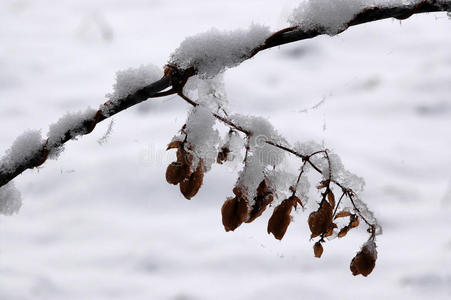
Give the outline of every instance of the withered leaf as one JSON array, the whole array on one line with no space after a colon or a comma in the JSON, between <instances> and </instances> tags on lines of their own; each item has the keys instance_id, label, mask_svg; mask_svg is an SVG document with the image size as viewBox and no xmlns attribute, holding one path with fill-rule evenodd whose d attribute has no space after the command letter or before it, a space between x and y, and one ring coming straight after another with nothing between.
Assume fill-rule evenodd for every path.
<instances>
[{"instance_id":1,"label":"withered leaf","mask_svg":"<svg viewBox=\"0 0 451 300\"><path fill-rule=\"evenodd\" d=\"M343 227L341 230L340 230L338 234L338 238L342 238L342 237L346 236L346 235L349 231L351 228L348 226Z\"/></svg>"},{"instance_id":2,"label":"withered leaf","mask_svg":"<svg viewBox=\"0 0 451 300\"><path fill-rule=\"evenodd\" d=\"M351 271L354 276L361 274L362 275L366 277L367 276L372 272L375 266L376 261L377 257L372 251L370 251L365 247L363 247L361 251L357 253L357 254L352 260L350 266Z\"/></svg>"},{"instance_id":3,"label":"withered leaf","mask_svg":"<svg viewBox=\"0 0 451 300\"><path fill-rule=\"evenodd\" d=\"M314 256L318 258L320 258L322 256L323 252L323 247L321 243L320 242L316 242L314 245L313 250L314 248Z\"/></svg>"},{"instance_id":4,"label":"withered leaf","mask_svg":"<svg viewBox=\"0 0 451 300\"><path fill-rule=\"evenodd\" d=\"M183 180L189 176L189 167L180 163L176 162L172 162L167 168L166 173L166 179L168 183L176 185L183 181Z\"/></svg>"},{"instance_id":5,"label":"withered leaf","mask_svg":"<svg viewBox=\"0 0 451 300\"><path fill-rule=\"evenodd\" d=\"M265 178L259 185L257 189L257 194L255 198L254 196L254 203L249 214L249 218L246 222L246 223L250 223L263 214L269 204L273 201L274 197L273 192L268 186Z\"/></svg>"},{"instance_id":6,"label":"withered leaf","mask_svg":"<svg viewBox=\"0 0 451 300\"><path fill-rule=\"evenodd\" d=\"M221 209L222 217L222 222L226 231L233 231L241 225L246 219L248 215L248 206L247 201L245 197L239 198L238 196L233 198L228 198L224 203Z\"/></svg>"},{"instance_id":7,"label":"withered leaf","mask_svg":"<svg viewBox=\"0 0 451 300\"><path fill-rule=\"evenodd\" d=\"M333 210L331 206L328 202L324 201L318 211L312 212L309 216L308 221L309 227L312 233L311 238L318 236L324 233L330 234L332 229L333 232L334 225L332 222L332 218Z\"/></svg>"},{"instance_id":8,"label":"withered leaf","mask_svg":"<svg viewBox=\"0 0 451 300\"><path fill-rule=\"evenodd\" d=\"M320 190L326 187L328 185L322 184L321 184L317 186L317 189Z\"/></svg>"},{"instance_id":9,"label":"withered leaf","mask_svg":"<svg viewBox=\"0 0 451 300\"><path fill-rule=\"evenodd\" d=\"M187 180L180 182L180 190L184 197L189 200L196 195L200 188L203 182L203 179L204 173L202 160L200 160L199 164L196 169L190 176Z\"/></svg>"},{"instance_id":10,"label":"withered leaf","mask_svg":"<svg viewBox=\"0 0 451 300\"><path fill-rule=\"evenodd\" d=\"M328 200L330 204L334 209L335 206L335 197L332 191L330 189L327 195L328 199Z\"/></svg>"},{"instance_id":11,"label":"withered leaf","mask_svg":"<svg viewBox=\"0 0 451 300\"><path fill-rule=\"evenodd\" d=\"M337 213L335 217L335 219L339 218L348 217L352 215L350 212L346 211L341 211Z\"/></svg>"},{"instance_id":12,"label":"withered leaf","mask_svg":"<svg viewBox=\"0 0 451 300\"><path fill-rule=\"evenodd\" d=\"M291 217L290 214L294 205L293 201L290 199L284 199L280 205L275 208L271 217L269 220L267 230L268 234L272 233L276 239L281 240L285 234L289 225L291 221Z\"/></svg>"}]
</instances>

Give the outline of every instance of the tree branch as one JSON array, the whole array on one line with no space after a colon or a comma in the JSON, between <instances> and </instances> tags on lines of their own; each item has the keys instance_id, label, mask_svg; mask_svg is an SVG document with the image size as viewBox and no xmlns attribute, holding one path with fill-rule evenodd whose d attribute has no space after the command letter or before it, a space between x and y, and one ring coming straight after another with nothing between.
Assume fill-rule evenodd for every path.
<instances>
[{"instance_id":1,"label":"tree branch","mask_svg":"<svg viewBox=\"0 0 451 300\"><path fill-rule=\"evenodd\" d=\"M193 68L189 68L185 70L180 69L175 66L168 66L163 77L159 80L147 86L124 98L104 103L95 114L93 118L89 118L82 120L72 128L66 131L63 138L59 141L57 145L50 145L48 139L43 144L41 149L25 159L21 162L15 164L13 171L5 167L5 162L1 162L0 169L0 187L5 185L26 170L41 166L48 158L49 153L75 137L91 133L96 125L106 119L130 107L140 103L150 98L154 98L179 93L182 89L189 77L194 76L197 71ZM389 18L405 19L414 14L430 12L451 11L451 1L435 0L425 0L413 5L404 5L397 7L384 8L382 7L371 7L364 10L355 16L352 20L347 23L345 28L356 25ZM260 46L254 49L244 60L251 58L261 51L282 45L298 41L315 37L319 35L326 34L326 29L320 27L313 29L307 30L297 27L290 27L280 30L272 35Z\"/></svg>"}]
</instances>

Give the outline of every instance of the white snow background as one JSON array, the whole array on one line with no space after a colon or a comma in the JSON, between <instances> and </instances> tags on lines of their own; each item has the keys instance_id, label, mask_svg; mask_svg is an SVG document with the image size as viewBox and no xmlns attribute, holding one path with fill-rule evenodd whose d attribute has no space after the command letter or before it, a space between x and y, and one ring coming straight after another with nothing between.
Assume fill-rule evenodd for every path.
<instances>
[{"instance_id":1,"label":"white snow background","mask_svg":"<svg viewBox=\"0 0 451 300\"><path fill-rule=\"evenodd\" d=\"M334 37L324 36L268 50L224 74L231 112L247 113L268 118L290 142L316 140L340 155L346 167L366 179L366 192L361 196L376 214L385 232L378 238L378 262L370 277L353 277L349 269L350 261L367 237L363 230L350 232L347 237L327 243L321 260L314 258L306 220L308 213L299 211L281 243L265 232L271 208L254 223L242 225L234 233L226 233L221 223L220 209L227 196L231 196L237 173L216 164L206 176L199 194L190 201L185 200L176 187L165 183L165 171L175 154L165 151L166 145L184 122L188 105L176 97L152 100L116 115L111 135L104 140L110 122L104 121L89 135L68 143L58 161L51 160L38 170L27 171L14 181L22 195L23 205L17 215L0 217L0 299L164 299L179 300L222 299L450 299L451 292L451 20L443 13L414 16L404 21L388 20L354 27ZM99 106L112 89L116 71L151 63L162 66L184 38L216 27L221 30L247 28L253 22L270 26L273 31L287 26L287 18L299 1L173 0L64 0L1 0L0 8L0 154L8 149L17 136L29 129L40 129L46 134L49 126L66 113ZM320 195L312 192L312 202Z\"/></svg>"}]
</instances>

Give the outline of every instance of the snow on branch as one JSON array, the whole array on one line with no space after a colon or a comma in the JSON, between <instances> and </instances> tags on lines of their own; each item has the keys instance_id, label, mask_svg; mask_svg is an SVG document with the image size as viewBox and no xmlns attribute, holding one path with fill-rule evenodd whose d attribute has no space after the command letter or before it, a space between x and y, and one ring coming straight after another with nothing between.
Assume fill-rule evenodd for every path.
<instances>
[{"instance_id":1,"label":"snow on branch","mask_svg":"<svg viewBox=\"0 0 451 300\"><path fill-rule=\"evenodd\" d=\"M185 125L169 145L167 149L177 149L177 160L168 166L166 178L169 183L179 185L181 193L189 200L196 195L202 184L204 175L216 161L220 164L237 160L243 164L233 191L234 196L227 199L222 208L223 223L226 231L233 231L242 224L251 222L261 215L268 206L277 204L268 223L268 233L272 233L277 239L282 239L290 223L292 210L305 205L310 184L307 174L312 170L321 176L321 181L316 185L321 195L320 201L308 218L312 238L319 238L314 246L315 257L321 257L326 240L344 237L350 230L359 226L360 220L367 225L370 237L351 262L351 272L366 276L373 270L377 256L375 240L381 230L373 214L359 196L364 184L362 179L345 170L338 156L314 143L297 143L293 148L264 118L229 114L226 107L227 101L220 76L225 70L236 66L263 50L325 34L335 35L354 25L390 18L405 19L414 14L429 12L451 11L451 0L313 0L302 2L293 12L289 20L291 26L271 34L265 26L252 25L249 29L223 32L214 29L196 36L186 38L171 56L164 72L152 65L118 72L113 93L107 95L108 101L96 109L67 114L51 126L46 139L42 138L40 131L28 131L18 137L11 147L0 160L0 214L8 215L17 212L21 206L20 195L11 181L26 170L41 166L48 158L56 159L62 151L65 143L92 132L98 123L128 108L148 99L176 94L193 106ZM298 173L294 174L286 171L283 164L288 154L300 159ZM227 135L221 139L215 127L219 122L229 128ZM192 93L197 90L197 97L193 98ZM276 199L285 199L277 203Z\"/></svg>"}]
</instances>

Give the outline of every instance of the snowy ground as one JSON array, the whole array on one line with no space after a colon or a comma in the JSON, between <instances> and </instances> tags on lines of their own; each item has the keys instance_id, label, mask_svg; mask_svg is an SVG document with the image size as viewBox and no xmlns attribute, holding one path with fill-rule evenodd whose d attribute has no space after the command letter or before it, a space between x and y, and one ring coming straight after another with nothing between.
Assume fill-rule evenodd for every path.
<instances>
[{"instance_id":1,"label":"snowy ground","mask_svg":"<svg viewBox=\"0 0 451 300\"><path fill-rule=\"evenodd\" d=\"M333 38L326 36L264 52L225 74L228 95L233 110L267 117L291 142L314 139L339 153L349 169L365 178L367 187L364 198L377 214L386 232L378 238L379 256L376 268L368 278L353 277L349 269L349 262L366 238L365 232L353 232L345 240L335 240L327 244L321 261L313 257L305 213L299 212L282 243L265 233L267 214L254 223L241 227L233 233L224 233L219 209L233 187L235 174L226 168L217 166L207 175L201 192L191 201L186 201L174 187L164 181L164 172L173 155L164 151L166 144L185 121L187 105L175 97L156 100L125 111L114 118L113 133L106 144L97 143L109 127L106 121L90 135L69 144L58 161L51 161L39 170L27 171L15 181L23 196L24 205L18 215L0 218L0 299L170 299L174 300L227 299L449 299L451 295L451 109L451 20L442 13L417 16L402 22L391 20L355 27ZM164 66L169 55L186 36L215 27L222 29L246 27L252 22L267 24L274 30L285 26L286 17L297 1L247 1L77 0L1 0L0 5L0 153L8 148L16 136L26 129L42 129L45 135L49 126L66 112L98 106L111 89L115 71L148 63ZM304 111L324 99L318 108Z\"/></svg>"}]
</instances>

